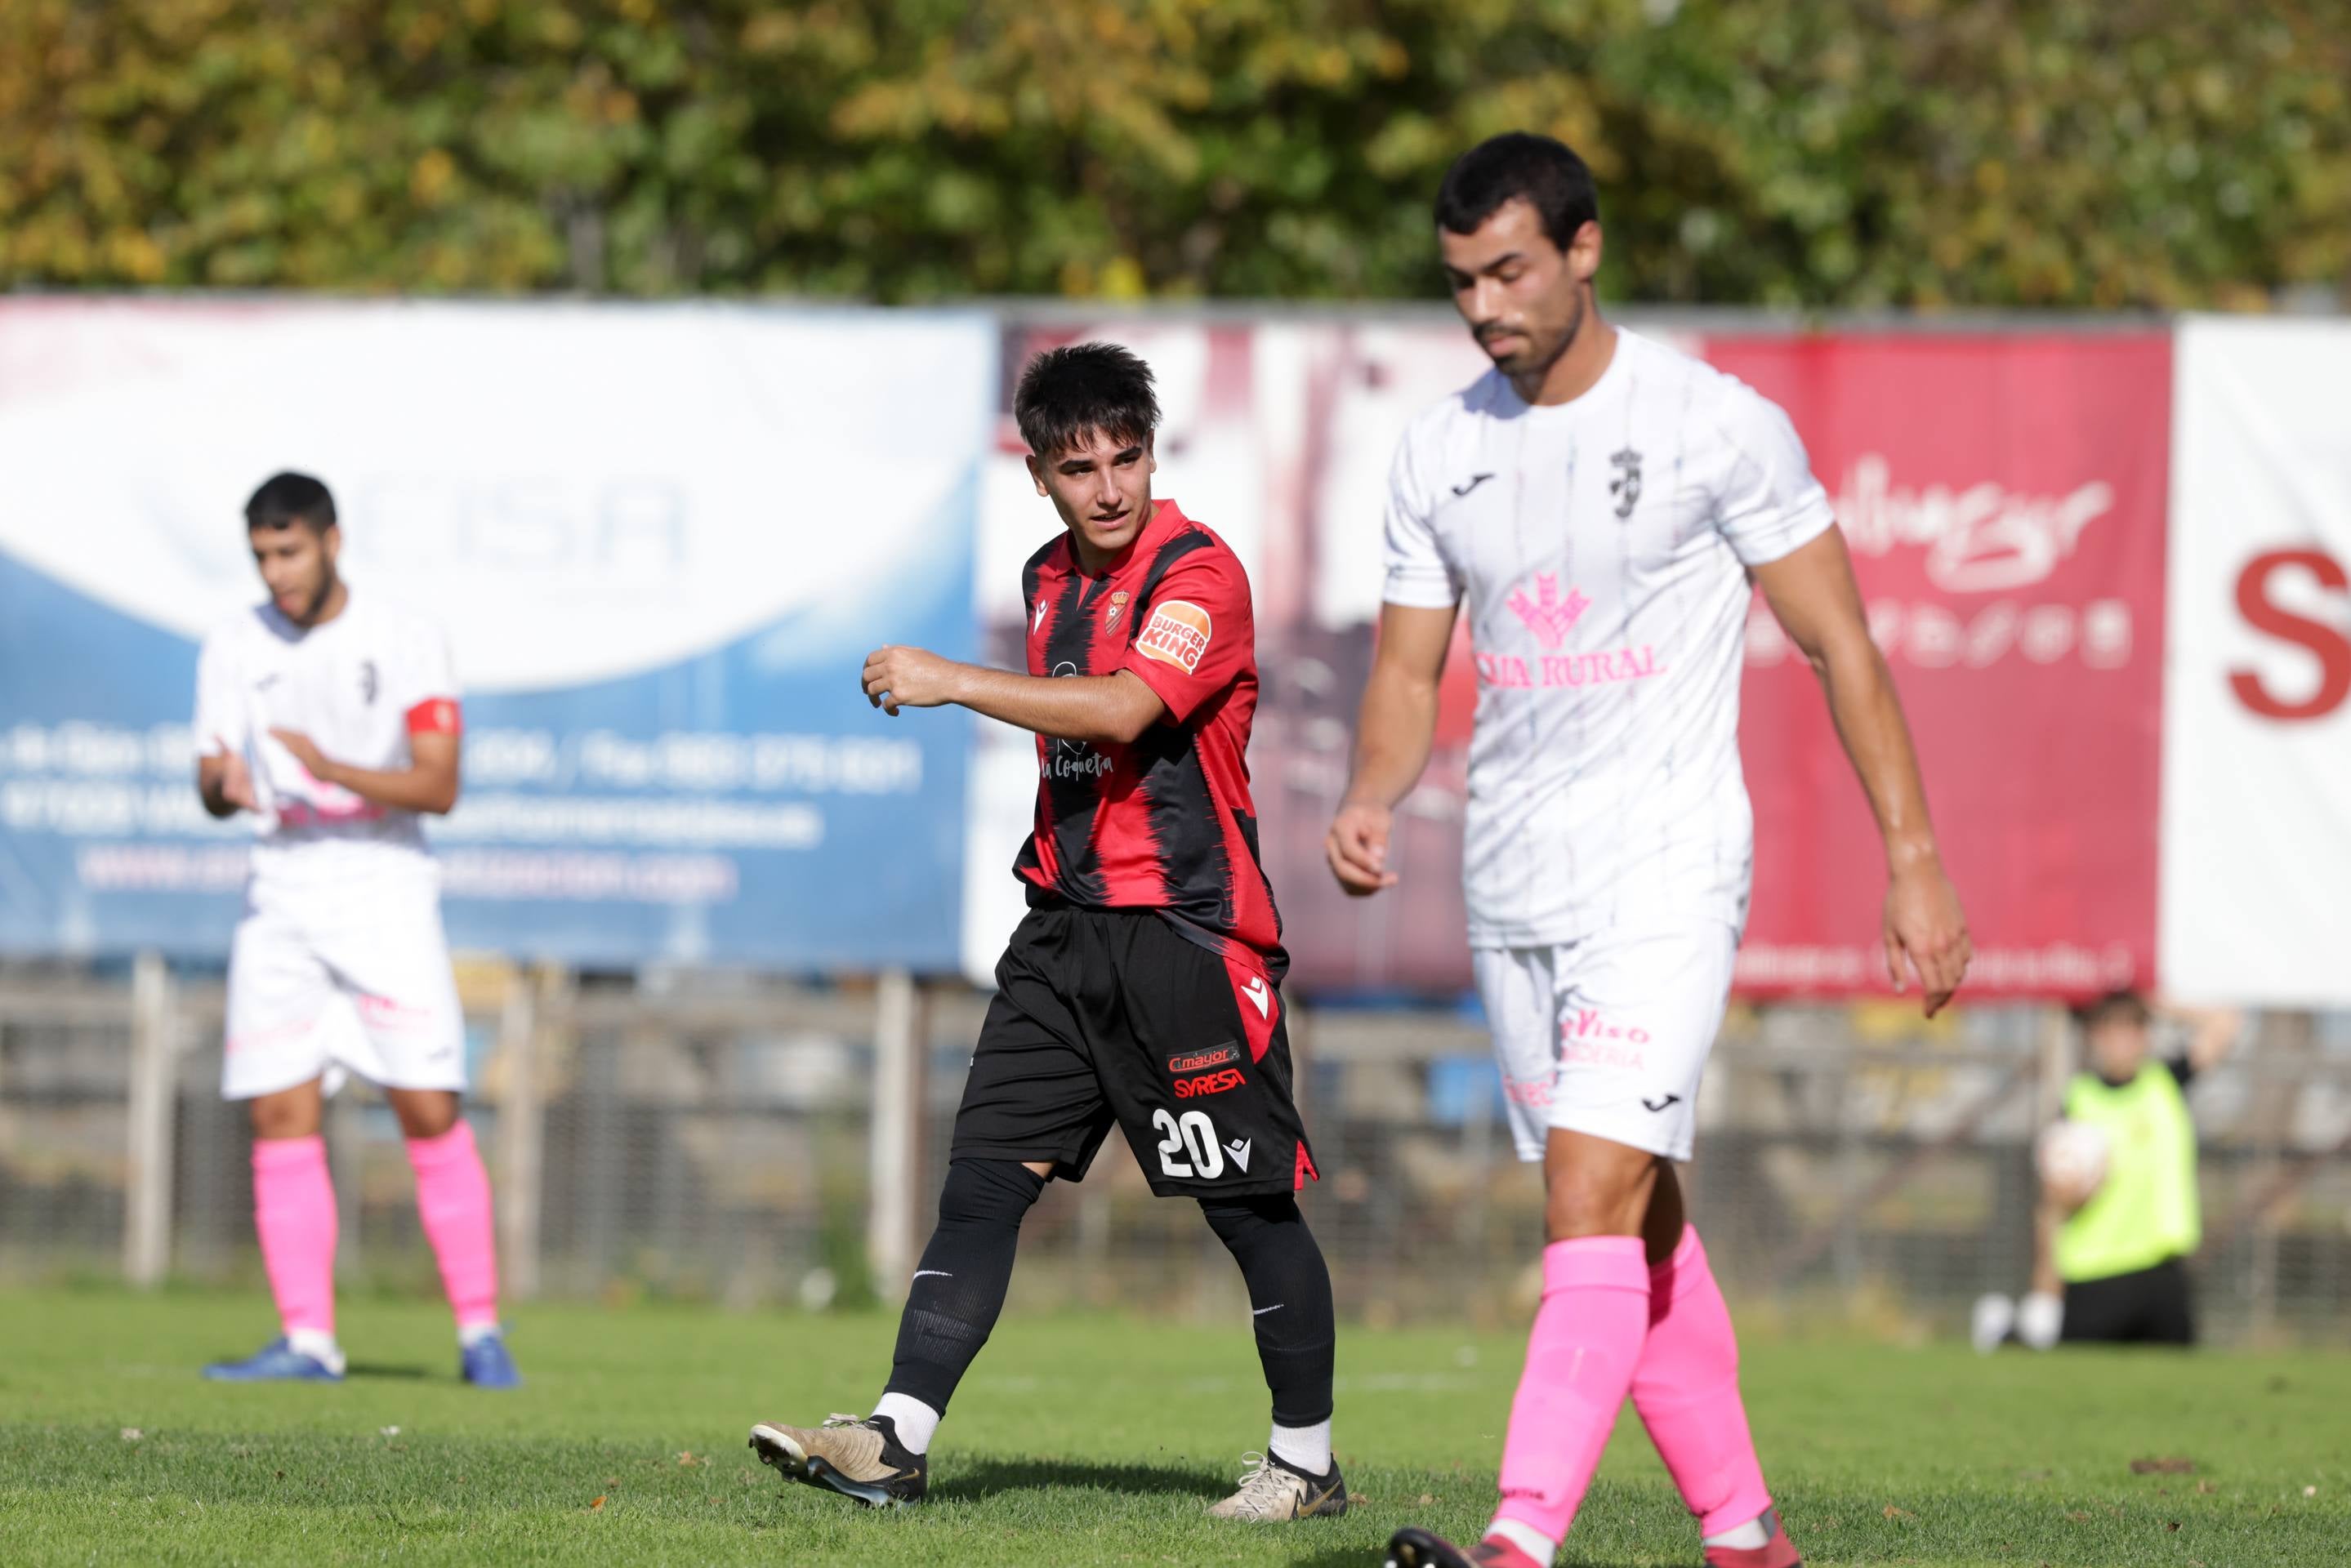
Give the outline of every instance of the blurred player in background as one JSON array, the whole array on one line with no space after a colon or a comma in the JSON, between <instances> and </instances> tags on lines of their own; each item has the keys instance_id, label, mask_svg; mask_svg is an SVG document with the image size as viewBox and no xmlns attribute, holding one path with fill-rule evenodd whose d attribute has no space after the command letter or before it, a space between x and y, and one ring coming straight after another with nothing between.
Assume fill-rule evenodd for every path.
<instances>
[{"instance_id":1,"label":"blurred player in background","mask_svg":"<svg viewBox=\"0 0 2351 1568\"><path fill-rule=\"evenodd\" d=\"M194 727L200 796L214 817L249 811L257 818L244 915L234 938L229 968L224 1096L250 1104L256 1229L284 1334L250 1359L208 1366L206 1376L225 1380L340 1379L345 1361L335 1336L333 1278L339 1218L321 1134L322 1100L351 1072L381 1085L401 1124L418 1185L418 1208L457 1320L462 1376L476 1386L508 1387L520 1382L499 1332L490 1189L470 1129L458 1110L465 1078L464 1024L440 916L437 873L420 828L421 815L449 812L459 795L460 705L444 635L431 622L351 590L336 570L340 537L331 494L319 480L289 472L264 483L246 507L249 544L271 598L214 632L202 645Z\"/></svg>"},{"instance_id":2,"label":"blurred player in background","mask_svg":"<svg viewBox=\"0 0 2351 1568\"><path fill-rule=\"evenodd\" d=\"M1384 607L1350 787L1326 841L1334 875L1359 896L1387 888L1391 813L1420 776L1433 744L1441 668L1465 597L1480 685L1470 757L1464 879L1477 981L1496 1042L1520 1156L1544 1163L1547 1202L1543 1293L1502 1450L1500 1505L1484 1540L1464 1550L1414 1528L1391 1542L1391 1563L1527 1568L1553 1560L1628 1393L1693 1513L1715 1568L1787 1568L1800 1560L1771 1506L1740 1397L1732 1325L1684 1204L1673 1163L1690 1156L1699 1077L1723 1014L1750 896L1753 829L1736 742L1744 628L1754 585L1814 667L1883 835L1890 877L1882 932L1889 980L1915 970L1931 1014L1952 995L1970 955L1962 910L1938 857L1914 753L1889 674L1867 631L1845 545L1782 411L1729 376L1601 318L1593 292L1603 244L1590 171L1570 149L1548 138L1509 134L1471 150L1448 172L1436 202L1439 245L1456 304L1495 369L1413 421L1393 464Z\"/></svg>"},{"instance_id":3,"label":"blurred player in background","mask_svg":"<svg viewBox=\"0 0 2351 1568\"><path fill-rule=\"evenodd\" d=\"M987 1338L1005 1301L1021 1220L1052 1177L1079 1180L1116 1122L1156 1195L1194 1197L1244 1274L1273 1413L1270 1443L1215 1515L1266 1521L1343 1513L1349 1501L1331 1449L1334 1336L1331 1280L1293 1194L1315 1173L1291 1087L1279 916L1260 861L1245 758L1258 692L1250 592L1238 561L1217 535L1150 492L1158 407L1149 368L1124 348L1095 342L1046 351L1025 367L1014 405L1038 493L1051 501L1065 531L1026 565L1027 675L951 661L915 648L883 647L866 661L862 690L887 712L954 703L1036 733L1040 780L1034 830L1016 862L1030 906L1002 960L958 1114L936 1229L913 1277L887 1387L870 1417L838 1417L818 1428L755 1425L751 1446L787 1475L878 1506L917 1501L926 1489L926 1449L956 1385Z\"/></svg>"},{"instance_id":4,"label":"blurred player in background","mask_svg":"<svg viewBox=\"0 0 2351 1568\"><path fill-rule=\"evenodd\" d=\"M2197 1076L2227 1057L2242 1030L2240 1013L2167 1006L2159 1014L2137 992L2118 990L2095 1001L2081 1012L2085 1063L2065 1090L2062 1119L2044 1130L2036 1150L2041 1186L2032 1292L2018 1303L1992 1294L1977 1303L1972 1328L1976 1347L1989 1352L2011 1336L2035 1350L2064 1343L2147 1343L2189 1345L2197 1338L2187 1262L2200 1242L2197 1136L2184 1093ZM2184 1035L2177 1050L2155 1060L2151 1049L2158 1022Z\"/></svg>"}]
</instances>

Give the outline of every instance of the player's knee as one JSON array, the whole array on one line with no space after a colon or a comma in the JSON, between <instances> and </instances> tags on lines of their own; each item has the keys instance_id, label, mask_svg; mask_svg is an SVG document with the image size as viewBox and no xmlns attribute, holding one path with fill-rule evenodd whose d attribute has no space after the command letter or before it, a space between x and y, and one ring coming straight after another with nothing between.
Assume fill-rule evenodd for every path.
<instances>
[{"instance_id":1,"label":"player's knee","mask_svg":"<svg viewBox=\"0 0 2351 1568\"><path fill-rule=\"evenodd\" d=\"M1286 1226L1294 1225L1303 1231L1304 1219L1292 1195L1282 1194L1259 1197L1226 1199L1204 1198L1198 1200L1208 1224L1228 1249L1237 1252Z\"/></svg>"},{"instance_id":2,"label":"player's knee","mask_svg":"<svg viewBox=\"0 0 2351 1568\"><path fill-rule=\"evenodd\" d=\"M437 1138L450 1132L457 1123L460 1108L459 1096L449 1090L393 1090L387 1093L405 1138L415 1140Z\"/></svg>"},{"instance_id":3,"label":"player's knee","mask_svg":"<svg viewBox=\"0 0 2351 1568\"><path fill-rule=\"evenodd\" d=\"M1628 1173L1611 1165L1587 1168L1573 1168L1553 1173L1548 1181L1546 1198L1546 1237L1551 1243L1598 1235L1640 1236L1643 1232L1650 1179L1646 1168Z\"/></svg>"},{"instance_id":4,"label":"player's knee","mask_svg":"<svg viewBox=\"0 0 2351 1568\"><path fill-rule=\"evenodd\" d=\"M961 1159L951 1162L939 1201L939 1222L942 1227L975 1225L1019 1225L1042 1191L1046 1180L1019 1162L990 1159Z\"/></svg>"},{"instance_id":5,"label":"player's knee","mask_svg":"<svg viewBox=\"0 0 2351 1568\"><path fill-rule=\"evenodd\" d=\"M248 1115L254 1137L265 1140L288 1139L316 1136L320 1130L320 1106L317 1096L306 1085L290 1090L257 1096L248 1102Z\"/></svg>"}]
</instances>

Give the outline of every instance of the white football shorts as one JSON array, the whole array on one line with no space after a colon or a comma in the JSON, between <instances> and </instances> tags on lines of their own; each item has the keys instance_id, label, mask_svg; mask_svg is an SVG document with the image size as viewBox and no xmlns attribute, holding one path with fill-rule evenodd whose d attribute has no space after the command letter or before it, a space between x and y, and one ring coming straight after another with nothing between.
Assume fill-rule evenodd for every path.
<instances>
[{"instance_id":1,"label":"white football shorts","mask_svg":"<svg viewBox=\"0 0 2351 1568\"><path fill-rule=\"evenodd\" d=\"M234 936L229 966L223 1095L232 1101L274 1093L323 1076L330 1095L350 1073L386 1087L462 1091L465 1085L465 1027L439 907L437 877L402 876L345 881L327 889L248 886L246 912Z\"/></svg>"},{"instance_id":2,"label":"white football shorts","mask_svg":"<svg viewBox=\"0 0 2351 1568\"><path fill-rule=\"evenodd\" d=\"M1502 1075L1513 1141L1521 1160L1541 1160L1552 1127L1583 1133L1682 1161L1691 1157L1699 1081L1724 1016L1740 933L1728 923L1700 919L1680 928L1637 933L1607 932L1568 944L1474 950L1474 970Z\"/></svg>"}]
</instances>

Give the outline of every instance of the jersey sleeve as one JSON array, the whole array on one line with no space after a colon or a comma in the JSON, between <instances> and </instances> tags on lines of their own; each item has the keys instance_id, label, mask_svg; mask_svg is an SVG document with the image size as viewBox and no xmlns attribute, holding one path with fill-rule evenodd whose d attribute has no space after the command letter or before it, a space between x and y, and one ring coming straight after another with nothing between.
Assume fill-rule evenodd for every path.
<instances>
[{"instance_id":1,"label":"jersey sleeve","mask_svg":"<svg viewBox=\"0 0 2351 1568\"><path fill-rule=\"evenodd\" d=\"M1729 448L1729 460L1716 501L1716 525L1742 564L1752 568L1780 559L1827 530L1834 519L1825 492L1813 473L1802 441L1783 410L1743 384L1734 383L1718 410L1719 433Z\"/></svg>"},{"instance_id":2,"label":"jersey sleeve","mask_svg":"<svg viewBox=\"0 0 2351 1568\"><path fill-rule=\"evenodd\" d=\"M225 752L243 753L247 741L247 723L231 639L217 631L204 639L198 659L195 700L191 738L194 753L200 758Z\"/></svg>"},{"instance_id":3,"label":"jersey sleeve","mask_svg":"<svg viewBox=\"0 0 2351 1568\"><path fill-rule=\"evenodd\" d=\"M406 629L392 659L391 692L411 734L434 732L458 733L462 728L461 693L444 632L435 624L421 620Z\"/></svg>"},{"instance_id":4,"label":"jersey sleeve","mask_svg":"<svg viewBox=\"0 0 2351 1568\"><path fill-rule=\"evenodd\" d=\"M1385 520L1384 602L1410 607L1451 608L1461 599L1462 586L1437 543L1433 525L1433 506L1417 470L1410 432L1400 441L1390 472L1390 493Z\"/></svg>"},{"instance_id":5,"label":"jersey sleeve","mask_svg":"<svg viewBox=\"0 0 2351 1568\"><path fill-rule=\"evenodd\" d=\"M1173 565L1158 584L1121 669L1137 676L1164 701L1171 722L1184 724L1205 703L1254 667L1254 627L1249 584L1237 559L1223 548L1197 549Z\"/></svg>"}]
</instances>

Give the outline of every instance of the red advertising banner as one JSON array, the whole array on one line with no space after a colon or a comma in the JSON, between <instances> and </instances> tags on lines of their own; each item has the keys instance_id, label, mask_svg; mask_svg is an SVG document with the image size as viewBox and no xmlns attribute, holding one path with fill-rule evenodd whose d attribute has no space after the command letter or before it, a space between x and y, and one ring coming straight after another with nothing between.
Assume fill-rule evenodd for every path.
<instances>
[{"instance_id":1,"label":"red advertising banner","mask_svg":"<svg viewBox=\"0 0 2351 1568\"><path fill-rule=\"evenodd\" d=\"M1969 994L2075 995L2154 980L2170 358L2166 333L1709 338L1705 356L1784 406L1803 438L1850 545L1874 636L1891 666L1914 731L1947 865L1965 898L1978 953ZM1750 624L1741 743L1757 825L1756 895L1738 979L1749 993L1839 993L1882 989L1884 861L1865 798L1838 745L1818 682L1759 601Z\"/></svg>"}]
</instances>

